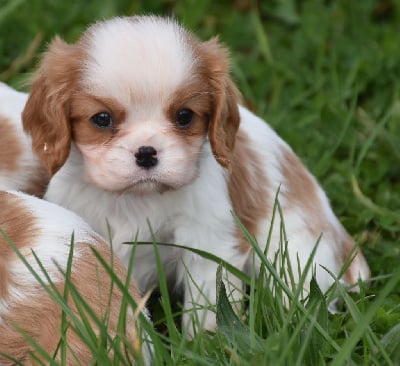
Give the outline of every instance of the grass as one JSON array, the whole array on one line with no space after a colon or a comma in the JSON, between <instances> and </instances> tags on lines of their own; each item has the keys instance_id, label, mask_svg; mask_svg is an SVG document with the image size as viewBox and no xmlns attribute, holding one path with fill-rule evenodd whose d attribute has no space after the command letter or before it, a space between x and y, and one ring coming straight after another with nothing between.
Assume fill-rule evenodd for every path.
<instances>
[{"instance_id":1,"label":"grass","mask_svg":"<svg viewBox=\"0 0 400 366\"><path fill-rule=\"evenodd\" d=\"M89 23L106 17L136 13L174 14L201 38L206 39L218 34L223 42L232 50L233 77L243 94L246 104L266 119L294 149L325 188L337 215L362 248L372 269L373 278L368 289L362 286L360 295L348 295L338 282L327 295L328 300L336 293L342 294L341 313L329 314L326 310L326 299L313 283L309 302L304 305L294 291L288 310L283 308L281 294L286 288L269 262L264 263L264 279L277 287L274 297L269 287L252 278L248 278L247 312L243 320L230 312L221 282L217 310L219 314L219 332L199 335L191 342L187 342L173 318L177 311L166 289L162 290L160 306L154 320L159 329L151 334L159 352L155 364L178 365L250 365L257 364L290 365L357 364L370 365L400 365L400 276L398 268L400 257L400 76L400 2L396 0L312 0L228 1L162 0L116 1L110 0L81 2L41 0L0 0L0 79L20 89L33 69L47 42L57 33L70 42L76 40Z\"/></svg>"}]
</instances>

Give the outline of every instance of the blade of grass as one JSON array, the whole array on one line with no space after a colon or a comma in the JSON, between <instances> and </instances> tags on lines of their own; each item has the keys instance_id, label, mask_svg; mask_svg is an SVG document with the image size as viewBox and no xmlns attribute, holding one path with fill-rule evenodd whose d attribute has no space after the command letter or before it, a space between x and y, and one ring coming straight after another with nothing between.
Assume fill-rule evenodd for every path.
<instances>
[{"instance_id":1,"label":"blade of grass","mask_svg":"<svg viewBox=\"0 0 400 366\"><path fill-rule=\"evenodd\" d=\"M72 265L74 248L75 243L74 238L74 232L71 237L69 253L67 263L65 281L66 279L66 285L64 287L64 294L63 296L64 302L68 304L69 287L67 284L69 284L71 280ZM66 312L62 311L61 318L61 333L64 337L60 337L61 347L61 364L66 364L67 346L66 333L69 327L67 320L67 316ZM55 352L56 354L58 350L58 346Z\"/></svg>"},{"instance_id":2,"label":"blade of grass","mask_svg":"<svg viewBox=\"0 0 400 366\"><path fill-rule=\"evenodd\" d=\"M172 310L169 294L167 283L167 281L161 260L160 254L158 249L158 245L151 227L150 222L148 224L151 234L153 242L153 246L155 257L159 281L159 285L161 296L161 303L166 317L166 321L167 327L171 340L175 343L179 343L179 333L175 325Z\"/></svg>"}]
</instances>

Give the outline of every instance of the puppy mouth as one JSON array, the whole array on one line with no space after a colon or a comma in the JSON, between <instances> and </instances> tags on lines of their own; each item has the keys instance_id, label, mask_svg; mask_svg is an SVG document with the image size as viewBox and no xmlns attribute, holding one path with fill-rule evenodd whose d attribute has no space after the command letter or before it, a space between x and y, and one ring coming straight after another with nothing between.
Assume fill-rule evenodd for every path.
<instances>
[{"instance_id":1,"label":"puppy mouth","mask_svg":"<svg viewBox=\"0 0 400 366\"><path fill-rule=\"evenodd\" d=\"M126 191L136 194L140 195L144 195L154 193L164 193L164 192L172 189L173 188L167 185L168 184L163 183L158 180L154 178L146 177L144 177L137 180L130 185L131 186L126 189Z\"/></svg>"}]
</instances>

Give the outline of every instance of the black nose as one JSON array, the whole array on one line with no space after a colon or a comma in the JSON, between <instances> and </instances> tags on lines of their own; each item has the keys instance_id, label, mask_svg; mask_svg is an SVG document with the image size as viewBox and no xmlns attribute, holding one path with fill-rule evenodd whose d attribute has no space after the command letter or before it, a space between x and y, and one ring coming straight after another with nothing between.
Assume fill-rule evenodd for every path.
<instances>
[{"instance_id":1,"label":"black nose","mask_svg":"<svg viewBox=\"0 0 400 366\"><path fill-rule=\"evenodd\" d=\"M157 155L157 151L151 146L141 146L135 154L136 160L136 164L140 167L142 167L148 169L154 167L158 162Z\"/></svg>"}]
</instances>

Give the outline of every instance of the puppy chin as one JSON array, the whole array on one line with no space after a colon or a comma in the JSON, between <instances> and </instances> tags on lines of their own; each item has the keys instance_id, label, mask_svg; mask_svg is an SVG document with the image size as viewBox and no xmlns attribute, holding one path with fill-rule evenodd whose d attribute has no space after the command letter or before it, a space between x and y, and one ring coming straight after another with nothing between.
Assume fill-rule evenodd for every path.
<instances>
[{"instance_id":1,"label":"puppy chin","mask_svg":"<svg viewBox=\"0 0 400 366\"><path fill-rule=\"evenodd\" d=\"M99 184L99 182L91 180L86 180L87 182L92 184L101 190L107 191L111 193L121 194L130 193L139 196L143 196L152 194L156 193L161 194L174 188L158 181L150 179L146 179L130 184L122 186L120 185L111 185Z\"/></svg>"},{"instance_id":2,"label":"puppy chin","mask_svg":"<svg viewBox=\"0 0 400 366\"><path fill-rule=\"evenodd\" d=\"M148 180L144 180L137 183L136 183L128 188L125 192L133 193L133 194L141 196L157 193L161 194L165 192L173 189L174 188L167 185L154 180Z\"/></svg>"}]
</instances>

